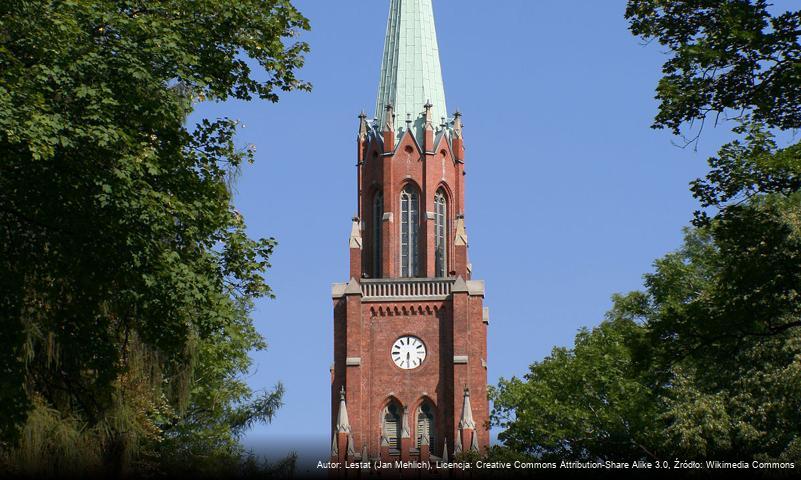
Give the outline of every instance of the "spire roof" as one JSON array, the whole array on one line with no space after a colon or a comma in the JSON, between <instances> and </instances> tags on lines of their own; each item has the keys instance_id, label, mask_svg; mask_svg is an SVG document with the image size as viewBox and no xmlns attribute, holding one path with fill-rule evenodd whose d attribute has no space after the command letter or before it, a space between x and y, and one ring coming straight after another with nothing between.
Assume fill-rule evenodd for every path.
<instances>
[{"instance_id":1,"label":"spire roof","mask_svg":"<svg viewBox=\"0 0 801 480\"><path fill-rule=\"evenodd\" d=\"M423 111L426 104L431 103L431 118L438 122L441 117L448 118L433 11L432 0L391 0L375 115L383 127L385 123L386 107L392 105L396 119L394 129L405 128L408 113L412 121L411 126L419 140L424 126Z\"/></svg>"}]
</instances>

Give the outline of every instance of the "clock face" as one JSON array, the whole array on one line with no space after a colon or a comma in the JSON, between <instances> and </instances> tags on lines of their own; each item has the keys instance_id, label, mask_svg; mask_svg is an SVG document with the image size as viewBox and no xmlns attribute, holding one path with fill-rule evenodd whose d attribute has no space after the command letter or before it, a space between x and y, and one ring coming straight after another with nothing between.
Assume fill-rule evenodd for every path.
<instances>
[{"instance_id":1,"label":"clock face","mask_svg":"<svg viewBox=\"0 0 801 480\"><path fill-rule=\"evenodd\" d=\"M391 349L391 355L392 359L397 366L403 369L413 369L419 367L425 359L426 355L426 348L424 344L419 338L412 336L403 336L395 341Z\"/></svg>"}]
</instances>

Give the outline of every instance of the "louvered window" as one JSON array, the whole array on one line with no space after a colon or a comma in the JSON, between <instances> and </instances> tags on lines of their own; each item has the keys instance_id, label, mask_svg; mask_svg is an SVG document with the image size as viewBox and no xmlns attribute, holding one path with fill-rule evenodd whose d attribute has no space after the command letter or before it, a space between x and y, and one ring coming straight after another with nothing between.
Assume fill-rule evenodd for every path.
<instances>
[{"instance_id":1,"label":"louvered window","mask_svg":"<svg viewBox=\"0 0 801 480\"><path fill-rule=\"evenodd\" d=\"M447 199L444 191L441 189L436 192L435 199L435 264L436 276L441 277L447 276Z\"/></svg>"},{"instance_id":2,"label":"louvered window","mask_svg":"<svg viewBox=\"0 0 801 480\"><path fill-rule=\"evenodd\" d=\"M418 409L417 416L417 428L416 432L417 436L417 443L418 449L422 444L422 440L425 435L428 435L429 441L429 445L434 446L436 441L435 436L435 421L434 410L430 403L426 402Z\"/></svg>"},{"instance_id":3,"label":"louvered window","mask_svg":"<svg viewBox=\"0 0 801 480\"><path fill-rule=\"evenodd\" d=\"M401 421L400 408L394 403L388 406L385 410L383 426L383 435L387 440L391 451L398 451L400 447L400 442L399 438L401 430Z\"/></svg>"},{"instance_id":4,"label":"louvered window","mask_svg":"<svg viewBox=\"0 0 801 480\"><path fill-rule=\"evenodd\" d=\"M400 224L401 277L413 277L417 275L418 260L419 210L419 196L415 187L411 185L407 185L403 190L401 194L401 220Z\"/></svg>"},{"instance_id":5,"label":"louvered window","mask_svg":"<svg viewBox=\"0 0 801 480\"><path fill-rule=\"evenodd\" d=\"M384 207L383 193L380 191L375 194L373 205L373 246L373 274L374 278L380 278L382 275L382 234Z\"/></svg>"}]
</instances>

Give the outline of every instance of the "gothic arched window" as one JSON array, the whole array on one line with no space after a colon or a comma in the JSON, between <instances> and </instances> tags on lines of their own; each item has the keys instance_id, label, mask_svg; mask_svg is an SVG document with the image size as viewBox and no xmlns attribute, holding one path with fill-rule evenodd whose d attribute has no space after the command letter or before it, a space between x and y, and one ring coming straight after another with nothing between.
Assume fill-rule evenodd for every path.
<instances>
[{"instance_id":1,"label":"gothic arched window","mask_svg":"<svg viewBox=\"0 0 801 480\"><path fill-rule=\"evenodd\" d=\"M401 277L413 277L417 275L418 264L419 208L419 196L416 188L411 185L407 185L401 193L401 216L400 227L401 273Z\"/></svg>"},{"instance_id":2,"label":"gothic arched window","mask_svg":"<svg viewBox=\"0 0 801 480\"><path fill-rule=\"evenodd\" d=\"M428 443L433 450L436 440L436 428L434 408L430 401L426 401L418 408L417 415L417 427L416 431L417 445L418 449L422 444L422 440L424 436L428 436Z\"/></svg>"},{"instance_id":3,"label":"gothic arched window","mask_svg":"<svg viewBox=\"0 0 801 480\"><path fill-rule=\"evenodd\" d=\"M373 219L372 223L373 229L372 241L373 259L373 278L380 278L382 275L382 234L384 207L383 191L378 191L375 195L373 203Z\"/></svg>"},{"instance_id":4,"label":"gothic arched window","mask_svg":"<svg viewBox=\"0 0 801 480\"><path fill-rule=\"evenodd\" d=\"M390 451L396 451L400 449L401 419L401 407L396 403L392 401L384 410L383 415L382 434L388 443Z\"/></svg>"},{"instance_id":5,"label":"gothic arched window","mask_svg":"<svg viewBox=\"0 0 801 480\"><path fill-rule=\"evenodd\" d=\"M443 189L439 189L435 195L434 201L435 205L435 272L437 277L443 277L447 276L447 239L448 235L447 224L448 215L447 210L447 198Z\"/></svg>"}]
</instances>

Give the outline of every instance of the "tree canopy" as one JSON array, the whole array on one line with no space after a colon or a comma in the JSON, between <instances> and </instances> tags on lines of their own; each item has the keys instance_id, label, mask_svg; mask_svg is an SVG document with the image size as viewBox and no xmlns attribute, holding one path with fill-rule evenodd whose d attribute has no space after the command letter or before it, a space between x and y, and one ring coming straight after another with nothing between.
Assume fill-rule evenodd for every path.
<instances>
[{"instance_id":1,"label":"tree canopy","mask_svg":"<svg viewBox=\"0 0 801 480\"><path fill-rule=\"evenodd\" d=\"M667 47L669 56L656 91L660 106L653 126L680 133L682 128L709 115L735 117L734 139L708 160L709 174L691 183L691 192L701 205L680 249L654 262L654 272L645 275L645 290L614 296L613 308L598 328L580 331L572 348L556 348L547 359L533 363L523 379L502 380L493 391L493 423L505 429L498 437L514 452L533 456L588 459L675 458L714 459L726 458L801 461L801 243L801 144L778 145L775 133L801 127L801 10L773 14L764 0L629 0L626 13L632 33Z\"/></svg>"},{"instance_id":2,"label":"tree canopy","mask_svg":"<svg viewBox=\"0 0 801 480\"><path fill-rule=\"evenodd\" d=\"M772 16L768 0L628 0L625 16L629 20L631 32L647 41L656 41L668 48L669 57L663 66L663 75L657 87L657 95L660 105L654 124L658 128L670 128L677 134L686 122L705 120L711 114L719 116L729 112L736 116L750 112L755 120L780 129L796 129L801 127L801 11L788 11Z\"/></svg>"},{"instance_id":3,"label":"tree canopy","mask_svg":"<svg viewBox=\"0 0 801 480\"><path fill-rule=\"evenodd\" d=\"M646 276L646 291L614 296L614 307L598 328L580 331L572 348L555 348L547 359L533 363L523 379L502 380L493 390L493 423L505 429L498 435L508 449L545 459L713 459L728 458L797 461L801 456L801 422L797 414L801 406L801 328L788 328L772 334L749 335L719 321L735 316L725 314L729 305L742 303L734 294L731 299L724 294L731 287L725 272L741 261L739 254L719 245L726 242L717 231L689 230L683 248L657 261L655 272ZM754 303L749 328L769 323L769 313L756 310L761 303ZM801 211L797 206L789 215L797 216ZM788 216L779 214L776 223Z\"/></svg>"},{"instance_id":4,"label":"tree canopy","mask_svg":"<svg viewBox=\"0 0 801 480\"><path fill-rule=\"evenodd\" d=\"M494 423L504 429L498 437L508 449L540 457L544 460L558 460L576 458L596 459L606 457L610 450L628 458L640 458L648 455L654 444L653 395L646 377L638 372L627 341L631 335L641 335L641 327L629 320L618 319L603 324L592 331L584 329L577 335L574 348L555 348L549 357L531 365L529 373L522 379L501 380L498 386L492 389Z\"/></svg>"},{"instance_id":5,"label":"tree canopy","mask_svg":"<svg viewBox=\"0 0 801 480\"><path fill-rule=\"evenodd\" d=\"M266 346L248 317L254 299L272 295L263 275L276 241L249 238L243 216L232 205L231 186L241 165L254 159L253 149L237 147L235 119L206 119L194 126L184 124L195 102L255 98L276 102L282 92L310 89L295 75L309 46L295 38L309 23L288 0L121 1L69 0L55 2L10 0L0 4L0 292L0 466L10 469L109 466L115 471L163 464L180 453L199 458L237 457L236 437L250 422L269 419L280 403L281 388L255 397L238 376L250 367L247 351Z\"/></svg>"}]
</instances>

